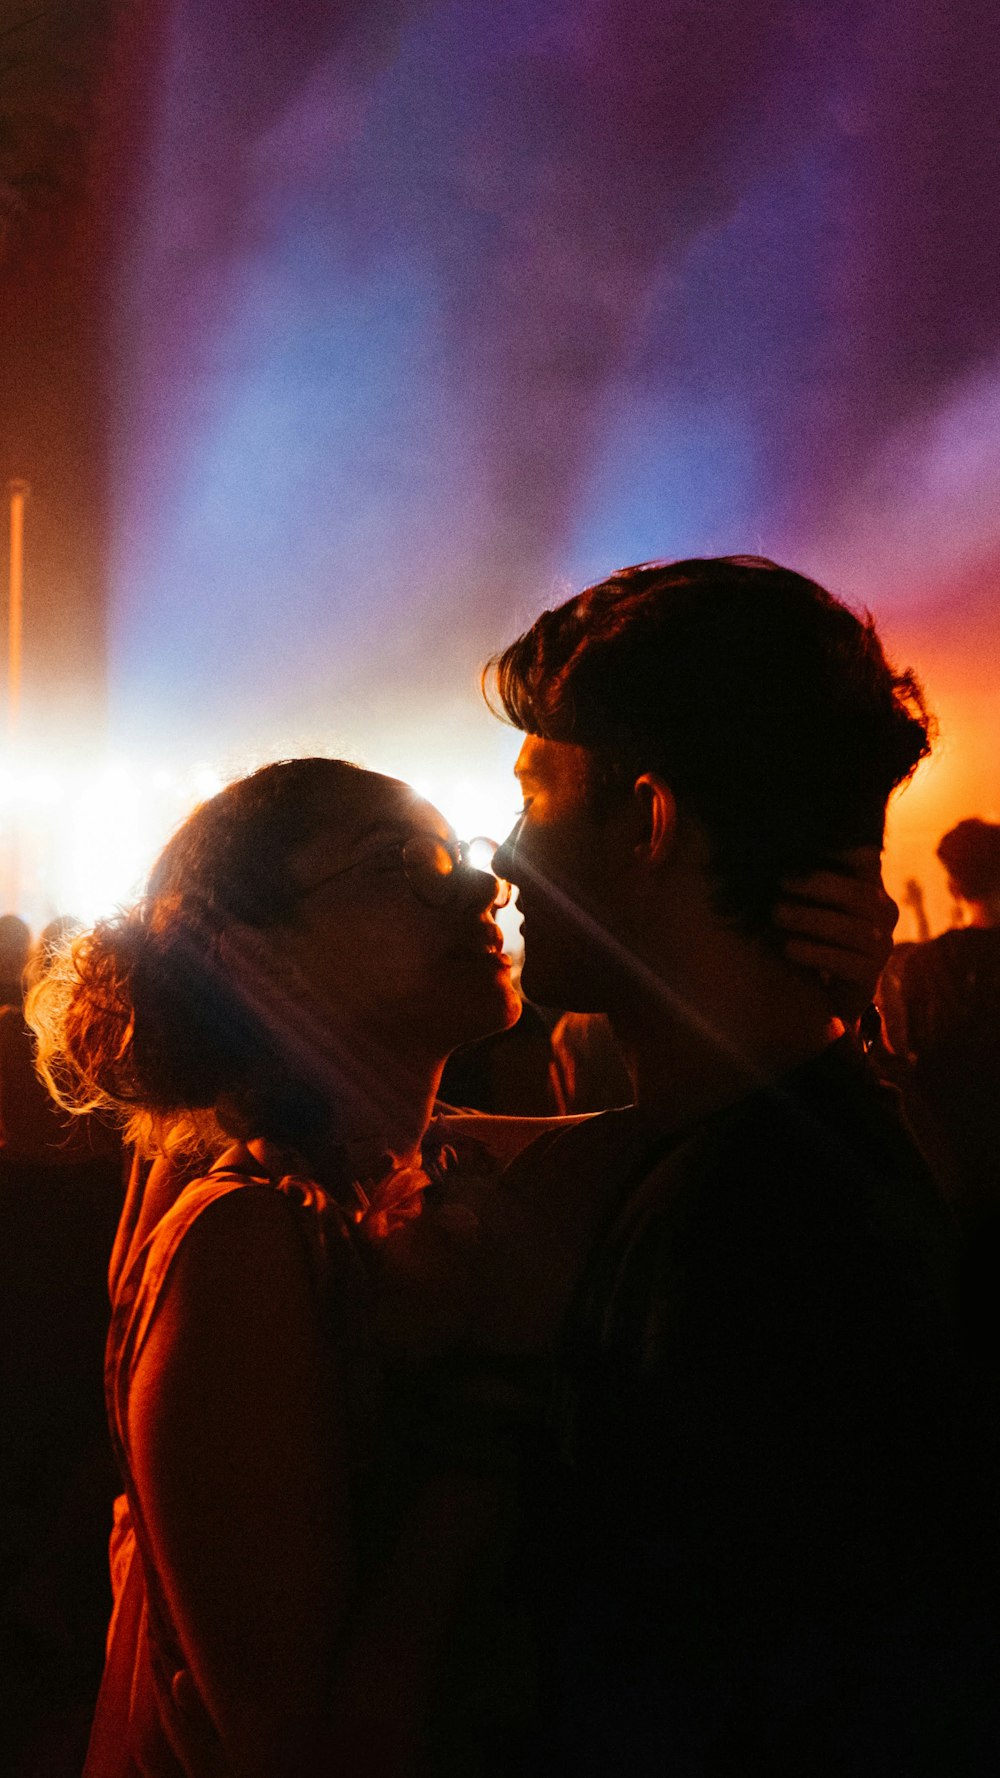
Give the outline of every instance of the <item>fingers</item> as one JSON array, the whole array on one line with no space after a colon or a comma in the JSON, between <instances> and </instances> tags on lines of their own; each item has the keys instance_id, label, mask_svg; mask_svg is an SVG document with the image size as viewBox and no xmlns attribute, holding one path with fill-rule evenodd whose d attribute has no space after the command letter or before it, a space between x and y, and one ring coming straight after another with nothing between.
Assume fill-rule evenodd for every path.
<instances>
[{"instance_id":1,"label":"fingers","mask_svg":"<svg viewBox=\"0 0 1000 1778\"><path fill-rule=\"evenodd\" d=\"M820 945L836 948L848 953L862 953L870 963L873 956L887 956L891 947L891 934L883 921L872 919L870 913L859 915L837 907L794 901L781 901L774 910L775 923L791 938L802 935L814 940Z\"/></svg>"},{"instance_id":2,"label":"fingers","mask_svg":"<svg viewBox=\"0 0 1000 1778\"><path fill-rule=\"evenodd\" d=\"M863 1005L870 998L872 988L878 972L874 965L871 953L862 953L832 945L825 945L806 938L790 937L784 943L784 954L788 961L839 983L863 990Z\"/></svg>"},{"instance_id":3,"label":"fingers","mask_svg":"<svg viewBox=\"0 0 1000 1778\"><path fill-rule=\"evenodd\" d=\"M871 999L881 972L892 950L893 934L900 910L882 884L880 854L874 846L847 850L838 856L837 867L818 870L804 877L786 880L774 916L788 962L821 976L828 991L832 1010L847 1023L854 1022Z\"/></svg>"},{"instance_id":4,"label":"fingers","mask_svg":"<svg viewBox=\"0 0 1000 1778\"><path fill-rule=\"evenodd\" d=\"M850 878L839 872L821 871L786 887L786 894L775 909L775 922L783 938L784 953L789 962L820 975L829 988L832 1009L847 1022L852 1022L871 998L881 972L892 950L892 936L899 908L886 894L879 878Z\"/></svg>"},{"instance_id":5,"label":"fingers","mask_svg":"<svg viewBox=\"0 0 1000 1778\"><path fill-rule=\"evenodd\" d=\"M896 906L885 890L879 878L874 879L851 876L839 871L823 869L812 873L804 878L789 879L782 885L785 895L794 899L845 909L881 922L885 919L886 911Z\"/></svg>"},{"instance_id":6,"label":"fingers","mask_svg":"<svg viewBox=\"0 0 1000 1778\"><path fill-rule=\"evenodd\" d=\"M843 945L846 950L857 950L875 961L876 973L892 949L892 938L899 916L899 906L886 892L879 876L871 876L870 861L877 856L872 849L863 849L844 856L862 865L866 873L863 877L846 875L840 871L820 870L804 878L785 881L783 898L775 913L777 924L787 930L814 933L821 941ZM829 915L834 915L833 925L826 923Z\"/></svg>"},{"instance_id":7,"label":"fingers","mask_svg":"<svg viewBox=\"0 0 1000 1778\"><path fill-rule=\"evenodd\" d=\"M786 879L785 887L794 894L812 894L816 884L822 883L828 887L835 900L839 900L844 891L844 885L854 882L863 885L881 887L881 855L875 847L858 847L834 855L829 866L800 877Z\"/></svg>"}]
</instances>

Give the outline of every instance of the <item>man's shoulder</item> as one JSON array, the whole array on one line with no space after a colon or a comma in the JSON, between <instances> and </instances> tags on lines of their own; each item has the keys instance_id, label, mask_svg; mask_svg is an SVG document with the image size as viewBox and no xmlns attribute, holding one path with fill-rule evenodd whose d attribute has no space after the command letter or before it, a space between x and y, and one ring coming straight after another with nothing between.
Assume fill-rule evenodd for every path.
<instances>
[{"instance_id":1,"label":"man's shoulder","mask_svg":"<svg viewBox=\"0 0 1000 1778\"><path fill-rule=\"evenodd\" d=\"M792 1337L801 1351L825 1340L836 1323L843 1341L868 1331L891 1344L917 1324L945 1325L954 1291L955 1233L951 1218L921 1158L867 1071L831 1056L819 1069L755 1094L693 1128L638 1176L593 1248L578 1308L583 1324L600 1328L602 1340L666 1358L673 1348L653 1333L668 1326L696 1328L705 1349L746 1341L755 1351Z\"/></svg>"},{"instance_id":2,"label":"man's shoulder","mask_svg":"<svg viewBox=\"0 0 1000 1778\"><path fill-rule=\"evenodd\" d=\"M732 1108L732 1113L724 1122L728 1135L751 1153L771 1143L829 1157L833 1163L848 1166L864 1159L875 1142L898 1125L898 1097L891 1088L885 1087L849 1038L843 1037L774 1082L766 1083Z\"/></svg>"},{"instance_id":3,"label":"man's shoulder","mask_svg":"<svg viewBox=\"0 0 1000 1778\"><path fill-rule=\"evenodd\" d=\"M922 1228L933 1241L948 1219L930 1172L900 1115L898 1093L880 1083L861 1056L844 1040L798 1069L691 1128L673 1145L650 1154L649 1165L623 1208L622 1217L635 1228L642 1220L699 1226L720 1242L744 1236L758 1244L770 1229L792 1240L796 1229L809 1239L822 1228L855 1226L867 1239L876 1224Z\"/></svg>"},{"instance_id":4,"label":"man's shoulder","mask_svg":"<svg viewBox=\"0 0 1000 1778\"><path fill-rule=\"evenodd\" d=\"M540 1135L522 1145L503 1175L504 1190L514 1197L545 1200L554 1215L571 1213L572 1206L594 1196L610 1211L617 1202L625 1212L639 1204L658 1214L695 1196L729 1196L759 1216L769 1199L779 1208L787 1197L801 1197L805 1181L815 1195L822 1188L845 1193L856 1183L874 1177L928 1179L926 1168L900 1117L898 1093L881 1083L848 1039L843 1039L781 1079L760 1087L718 1112L680 1128L659 1115L655 1104L610 1111L574 1120L539 1120Z\"/></svg>"}]
</instances>

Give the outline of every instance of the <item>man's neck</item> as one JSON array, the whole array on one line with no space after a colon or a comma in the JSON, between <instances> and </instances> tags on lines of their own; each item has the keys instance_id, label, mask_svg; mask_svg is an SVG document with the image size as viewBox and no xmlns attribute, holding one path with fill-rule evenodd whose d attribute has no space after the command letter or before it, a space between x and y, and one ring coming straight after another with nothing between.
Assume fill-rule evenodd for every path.
<instances>
[{"instance_id":1,"label":"man's neck","mask_svg":"<svg viewBox=\"0 0 1000 1778\"><path fill-rule=\"evenodd\" d=\"M694 950L660 994L647 981L612 1012L610 1021L630 1069L636 1104L667 1127L678 1128L704 1118L777 1079L824 1050L844 1029L830 1014L821 982L793 969L760 945L724 930L710 947Z\"/></svg>"}]
</instances>

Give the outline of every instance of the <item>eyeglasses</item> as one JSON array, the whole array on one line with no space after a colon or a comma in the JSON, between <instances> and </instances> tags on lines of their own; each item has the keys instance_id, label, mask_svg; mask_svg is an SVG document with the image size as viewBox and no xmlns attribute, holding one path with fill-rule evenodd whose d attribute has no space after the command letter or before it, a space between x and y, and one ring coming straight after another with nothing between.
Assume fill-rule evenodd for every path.
<instances>
[{"instance_id":1,"label":"eyeglasses","mask_svg":"<svg viewBox=\"0 0 1000 1778\"><path fill-rule=\"evenodd\" d=\"M492 870L492 859L498 843L486 836L477 836L468 841L448 841L435 834L418 832L400 840L383 845L322 878L302 892L309 894L365 864L381 857L395 855L415 898L424 905L431 907L445 907L461 894L462 877L458 873L470 871L492 875L496 890L491 904L496 910L508 906L512 893L511 885Z\"/></svg>"}]
</instances>

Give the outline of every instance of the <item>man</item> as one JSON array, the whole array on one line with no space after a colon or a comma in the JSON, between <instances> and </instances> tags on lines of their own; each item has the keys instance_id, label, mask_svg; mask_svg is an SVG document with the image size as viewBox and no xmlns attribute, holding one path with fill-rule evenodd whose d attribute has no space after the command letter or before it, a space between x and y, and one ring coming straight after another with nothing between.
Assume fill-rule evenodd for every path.
<instances>
[{"instance_id":1,"label":"man","mask_svg":"<svg viewBox=\"0 0 1000 1778\"><path fill-rule=\"evenodd\" d=\"M544 615L492 665L500 707L527 734L517 765L525 809L495 863L521 889L527 994L546 1004L607 1015L629 1064L637 1104L575 1127L514 1166L508 1194L525 1212L512 1240L505 1324L519 1305L523 1347L548 1336L557 1342L556 1430L548 1499L525 1555L548 1602L542 1636L551 1656L543 1735L523 1769L574 1774L948 1774L975 1770L986 1740L973 1673L960 1704L946 1675L973 1642L974 1605L958 1583L949 1452L959 1434L952 1363L951 1247L947 1217L920 1159L831 1009L823 983L772 937L781 882L832 863L845 849L881 846L886 799L927 752L927 720L916 681L889 668L874 629L811 581L755 557L631 567ZM829 915L830 966L835 971L840 917Z\"/></svg>"}]
</instances>

